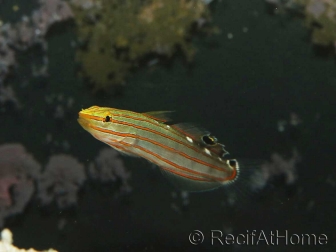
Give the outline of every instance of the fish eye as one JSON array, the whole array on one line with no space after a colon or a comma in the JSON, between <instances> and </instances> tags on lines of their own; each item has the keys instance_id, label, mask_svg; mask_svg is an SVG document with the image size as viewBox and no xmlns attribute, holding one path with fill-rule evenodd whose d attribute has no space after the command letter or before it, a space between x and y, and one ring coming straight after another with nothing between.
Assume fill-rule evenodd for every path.
<instances>
[{"instance_id":1,"label":"fish eye","mask_svg":"<svg viewBox=\"0 0 336 252\"><path fill-rule=\"evenodd\" d=\"M107 115L104 121L106 122L110 122L110 119L112 119L108 116Z\"/></svg>"},{"instance_id":2,"label":"fish eye","mask_svg":"<svg viewBox=\"0 0 336 252\"><path fill-rule=\"evenodd\" d=\"M230 160L229 159L227 163L230 165L228 166L235 167L236 167L236 160L234 159Z\"/></svg>"},{"instance_id":3,"label":"fish eye","mask_svg":"<svg viewBox=\"0 0 336 252\"><path fill-rule=\"evenodd\" d=\"M208 135L204 135L202 138L202 140L205 144L210 145L214 145L218 142L217 141L216 137Z\"/></svg>"}]
</instances>

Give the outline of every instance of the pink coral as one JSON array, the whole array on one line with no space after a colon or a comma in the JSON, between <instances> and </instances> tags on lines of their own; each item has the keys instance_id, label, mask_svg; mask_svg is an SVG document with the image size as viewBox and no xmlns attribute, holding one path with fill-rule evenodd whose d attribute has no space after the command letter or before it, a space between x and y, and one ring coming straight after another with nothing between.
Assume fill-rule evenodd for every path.
<instances>
[{"instance_id":1,"label":"pink coral","mask_svg":"<svg viewBox=\"0 0 336 252\"><path fill-rule=\"evenodd\" d=\"M6 207L8 207L12 205L12 201L11 196L9 191L11 187L19 183L18 179L17 179L13 176L10 176L6 177L0 178L0 202Z\"/></svg>"},{"instance_id":2,"label":"pink coral","mask_svg":"<svg viewBox=\"0 0 336 252\"><path fill-rule=\"evenodd\" d=\"M60 155L55 155L50 158L48 163L38 182L38 195L43 205L49 204L55 200L59 208L62 209L69 207L77 203L77 193L81 186L84 182L86 178L83 164L79 163L75 158L69 155L63 154L58 154Z\"/></svg>"},{"instance_id":3,"label":"pink coral","mask_svg":"<svg viewBox=\"0 0 336 252\"><path fill-rule=\"evenodd\" d=\"M121 185L119 193L126 193L131 191L131 187L129 184L129 180L131 176L130 172L125 169L124 165L122 160L121 160L117 151L111 148L103 148L99 153L94 162L91 162L88 168L89 172L89 176L93 179L98 180L105 183L110 181L115 182L118 180L121 182Z\"/></svg>"},{"instance_id":4,"label":"pink coral","mask_svg":"<svg viewBox=\"0 0 336 252\"><path fill-rule=\"evenodd\" d=\"M31 16L23 16L21 21L15 24L6 23L0 27L0 83L8 74L10 67L12 67L16 64L14 48L18 50L24 50L36 44L40 44L45 52L47 49L47 43L44 38L44 37L49 29L53 24L73 18L73 13L67 2L62 0L39 0L41 6L33 12ZM47 67L42 68L43 70L41 75L46 75L46 71ZM43 58L45 66L49 65L45 57Z\"/></svg>"},{"instance_id":5,"label":"pink coral","mask_svg":"<svg viewBox=\"0 0 336 252\"><path fill-rule=\"evenodd\" d=\"M0 146L0 184L1 182L0 191L0 226L3 226L3 219L8 216L22 212L31 198L34 191L34 180L39 177L41 166L31 155L27 153L24 147L20 144L5 144ZM10 193L8 192L12 189Z\"/></svg>"},{"instance_id":6,"label":"pink coral","mask_svg":"<svg viewBox=\"0 0 336 252\"><path fill-rule=\"evenodd\" d=\"M32 20L35 27L36 28L35 33L41 36L44 36L48 30L50 26L57 22L63 21L73 17L73 13L70 7L67 2L60 0L40 0L41 7L32 13Z\"/></svg>"}]
</instances>

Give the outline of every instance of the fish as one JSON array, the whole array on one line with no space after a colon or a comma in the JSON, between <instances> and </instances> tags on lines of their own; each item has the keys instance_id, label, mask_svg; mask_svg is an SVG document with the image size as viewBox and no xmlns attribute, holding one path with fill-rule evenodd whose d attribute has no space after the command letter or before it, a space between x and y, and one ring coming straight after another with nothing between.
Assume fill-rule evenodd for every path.
<instances>
[{"instance_id":1,"label":"fish","mask_svg":"<svg viewBox=\"0 0 336 252\"><path fill-rule=\"evenodd\" d=\"M158 166L166 177L181 190L192 191L205 191L210 190L235 182L239 175L239 162L235 159L231 159L225 158L228 154L223 144L219 143L217 138L208 131L199 127L186 123L179 123L173 124L170 118L172 111L159 111L140 113L120 109L105 107L93 106L79 111L78 123L96 139L127 155L143 158Z\"/></svg>"}]
</instances>

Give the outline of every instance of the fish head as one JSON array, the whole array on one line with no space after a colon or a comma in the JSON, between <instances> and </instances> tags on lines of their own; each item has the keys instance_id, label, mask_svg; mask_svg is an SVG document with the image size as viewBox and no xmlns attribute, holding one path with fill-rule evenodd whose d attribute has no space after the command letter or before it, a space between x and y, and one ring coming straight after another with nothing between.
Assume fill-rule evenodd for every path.
<instances>
[{"instance_id":1,"label":"fish head","mask_svg":"<svg viewBox=\"0 0 336 252\"><path fill-rule=\"evenodd\" d=\"M108 144L115 142L121 141L120 137L116 134L112 134L116 131L116 125L114 124L113 117L116 113L117 109L110 108L106 107L93 106L86 109L82 109L79 113L78 122L82 127L97 139Z\"/></svg>"}]
</instances>

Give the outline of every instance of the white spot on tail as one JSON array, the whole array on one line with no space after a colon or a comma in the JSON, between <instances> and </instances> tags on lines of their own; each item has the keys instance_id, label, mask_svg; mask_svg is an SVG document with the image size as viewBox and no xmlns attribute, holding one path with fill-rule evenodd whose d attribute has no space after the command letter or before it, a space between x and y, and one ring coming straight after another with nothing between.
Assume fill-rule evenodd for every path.
<instances>
[{"instance_id":1,"label":"white spot on tail","mask_svg":"<svg viewBox=\"0 0 336 252\"><path fill-rule=\"evenodd\" d=\"M211 156L211 152L206 148L204 148L205 153Z\"/></svg>"},{"instance_id":2,"label":"white spot on tail","mask_svg":"<svg viewBox=\"0 0 336 252\"><path fill-rule=\"evenodd\" d=\"M187 135L186 139L191 143L193 143L193 140L189 137Z\"/></svg>"}]
</instances>

